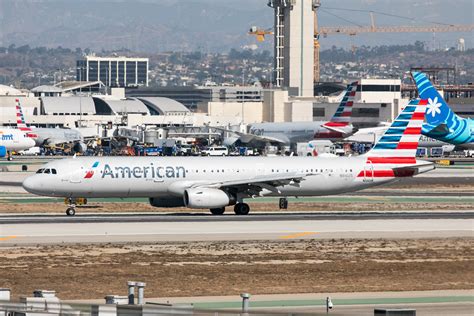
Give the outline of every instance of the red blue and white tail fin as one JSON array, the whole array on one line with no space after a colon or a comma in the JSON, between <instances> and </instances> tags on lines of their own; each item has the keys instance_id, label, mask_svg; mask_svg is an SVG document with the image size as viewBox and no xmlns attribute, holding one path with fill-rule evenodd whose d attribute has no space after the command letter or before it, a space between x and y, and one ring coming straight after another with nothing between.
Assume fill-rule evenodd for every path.
<instances>
[{"instance_id":1,"label":"red blue and white tail fin","mask_svg":"<svg viewBox=\"0 0 474 316\"><path fill-rule=\"evenodd\" d=\"M417 99L411 101L398 116L371 150L363 156L366 157L364 169L359 173L358 178L362 178L365 181L373 182L375 178L381 181L388 181L394 178L401 177L407 177L426 172L435 168L431 162L418 161L416 158L416 153L421 133L422 126L425 115L425 109L428 101Z\"/></svg>"},{"instance_id":2,"label":"red blue and white tail fin","mask_svg":"<svg viewBox=\"0 0 474 316\"><path fill-rule=\"evenodd\" d=\"M343 97L335 113L329 122L324 125L330 126L345 126L349 124L351 119L352 111L353 104L358 84L358 82L354 82L349 84Z\"/></svg>"},{"instance_id":3,"label":"red blue and white tail fin","mask_svg":"<svg viewBox=\"0 0 474 316\"><path fill-rule=\"evenodd\" d=\"M21 105L19 99L15 99L16 105L17 128L22 131L24 131L29 138L38 138L38 135L34 133L30 127L26 124Z\"/></svg>"},{"instance_id":4,"label":"red blue and white tail fin","mask_svg":"<svg viewBox=\"0 0 474 316\"><path fill-rule=\"evenodd\" d=\"M369 162L376 164L384 163L387 164L411 164L416 163L416 152L421 134L422 125L424 119L427 100L414 99L410 102L397 117L371 150L366 155Z\"/></svg>"},{"instance_id":5,"label":"red blue and white tail fin","mask_svg":"<svg viewBox=\"0 0 474 316\"><path fill-rule=\"evenodd\" d=\"M16 112L17 124L17 128L23 131L31 131L31 128L27 126L20 103L19 99L15 99L16 105Z\"/></svg>"},{"instance_id":6,"label":"red blue and white tail fin","mask_svg":"<svg viewBox=\"0 0 474 316\"><path fill-rule=\"evenodd\" d=\"M425 115L425 111L427 100L415 99L410 102L397 117L371 150L366 154L370 157L377 157L390 158L389 160L398 161L394 158L400 158L400 161L406 158L415 158L418 145L421 134L421 131ZM374 162L375 158L371 161Z\"/></svg>"}]
</instances>

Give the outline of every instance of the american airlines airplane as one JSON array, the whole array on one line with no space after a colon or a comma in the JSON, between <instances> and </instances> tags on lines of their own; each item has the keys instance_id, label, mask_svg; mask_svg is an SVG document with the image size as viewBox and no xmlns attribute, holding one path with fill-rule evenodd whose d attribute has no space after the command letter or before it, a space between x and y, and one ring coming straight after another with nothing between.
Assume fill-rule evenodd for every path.
<instances>
[{"instance_id":1,"label":"american airlines airplane","mask_svg":"<svg viewBox=\"0 0 474 316\"><path fill-rule=\"evenodd\" d=\"M17 129L7 128L0 128L0 157L4 158L3 157L7 156L11 160L11 152L15 151L16 152L34 147L35 143L33 139L26 133Z\"/></svg>"},{"instance_id":2,"label":"american airlines airplane","mask_svg":"<svg viewBox=\"0 0 474 316\"><path fill-rule=\"evenodd\" d=\"M211 213L217 215L223 214L227 206L234 205L234 212L239 215L247 215L251 208L244 202L245 198L264 196L311 196L336 194L355 191L394 181L401 177L408 177L434 169L434 165L429 162L417 160L415 156L425 112L426 100L413 100L396 119L375 146L367 154L354 157L194 157L82 157L51 162L43 166L37 173L25 179L23 186L28 192L39 195L66 198L69 204L66 215L75 215L76 198L110 197L148 197L151 205L158 207L186 207L194 209L210 209Z\"/></svg>"},{"instance_id":3,"label":"american airlines airplane","mask_svg":"<svg viewBox=\"0 0 474 316\"><path fill-rule=\"evenodd\" d=\"M66 128L31 128L26 124L21 105L20 104L19 99L16 99L16 105L17 125L18 129L27 133L35 140L36 146L54 146L62 144L73 144L73 152L84 152L87 148L83 141L83 137L79 131L77 130Z\"/></svg>"},{"instance_id":4,"label":"american airlines airplane","mask_svg":"<svg viewBox=\"0 0 474 316\"><path fill-rule=\"evenodd\" d=\"M257 123L250 126L250 133L244 133L226 130L237 135L236 137L230 137L223 142L227 145L232 145L238 141L245 144L250 143L270 143L289 146L298 142L307 142L316 139L340 140L356 131L350 122L354 97L356 93L358 82L352 82L348 87L334 115L330 121L287 122L275 122Z\"/></svg>"}]
</instances>

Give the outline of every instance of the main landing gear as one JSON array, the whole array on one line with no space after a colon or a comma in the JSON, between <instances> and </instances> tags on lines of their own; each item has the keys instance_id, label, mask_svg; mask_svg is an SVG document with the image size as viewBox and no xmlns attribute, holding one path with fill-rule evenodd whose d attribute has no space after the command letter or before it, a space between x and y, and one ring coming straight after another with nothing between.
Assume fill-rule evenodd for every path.
<instances>
[{"instance_id":1,"label":"main landing gear","mask_svg":"<svg viewBox=\"0 0 474 316\"><path fill-rule=\"evenodd\" d=\"M221 207L223 208L216 208L210 209L211 213L214 215L223 215L225 211L225 207Z\"/></svg>"},{"instance_id":2,"label":"main landing gear","mask_svg":"<svg viewBox=\"0 0 474 316\"><path fill-rule=\"evenodd\" d=\"M250 208L248 204L244 203L237 203L234 207L234 211L236 215L248 215L250 211Z\"/></svg>"},{"instance_id":3,"label":"main landing gear","mask_svg":"<svg viewBox=\"0 0 474 316\"><path fill-rule=\"evenodd\" d=\"M250 210L250 208L248 204L244 203L237 203L234 207L234 211L236 215L245 215L249 214ZM216 208L210 209L210 212L214 215L223 215L225 211L225 207L221 207L223 208Z\"/></svg>"},{"instance_id":4,"label":"main landing gear","mask_svg":"<svg viewBox=\"0 0 474 316\"><path fill-rule=\"evenodd\" d=\"M288 207L288 199L286 198L280 198L279 203L279 209L287 209Z\"/></svg>"}]
</instances>

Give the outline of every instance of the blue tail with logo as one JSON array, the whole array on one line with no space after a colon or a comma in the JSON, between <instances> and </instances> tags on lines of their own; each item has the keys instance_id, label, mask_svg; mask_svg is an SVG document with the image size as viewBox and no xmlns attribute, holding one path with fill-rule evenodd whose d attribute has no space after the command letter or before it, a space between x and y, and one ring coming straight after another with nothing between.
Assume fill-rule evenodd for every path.
<instances>
[{"instance_id":1,"label":"blue tail with logo","mask_svg":"<svg viewBox=\"0 0 474 316\"><path fill-rule=\"evenodd\" d=\"M462 118L455 114L424 73L416 72L411 72L416 84L420 98L428 100L425 116L427 121L423 125L422 131L423 135L446 142L457 145L470 143L474 142L474 137L472 133L474 132L474 120Z\"/></svg>"}]
</instances>

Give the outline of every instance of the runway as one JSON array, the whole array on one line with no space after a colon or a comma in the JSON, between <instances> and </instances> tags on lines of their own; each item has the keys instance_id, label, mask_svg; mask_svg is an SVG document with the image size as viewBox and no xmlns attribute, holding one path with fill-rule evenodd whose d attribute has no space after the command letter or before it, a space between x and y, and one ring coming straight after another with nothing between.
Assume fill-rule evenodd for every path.
<instances>
[{"instance_id":1,"label":"runway","mask_svg":"<svg viewBox=\"0 0 474 316\"><path fill-rule=\"evenodd\" d=\"M473 213L451 212L401 212L393 214L388 213L336 214L298 214L288 215L262 214L250 216L224 216L220 217L196 215L84 215L75 217L55 216L35 216L9 217L10 222L6 224L5 217L0 217L0 246L76 243L107 243L152 242L209 241L247 240L273 240L347 238L428 238L473 237Z\"/></svg>"}]
</instances>

